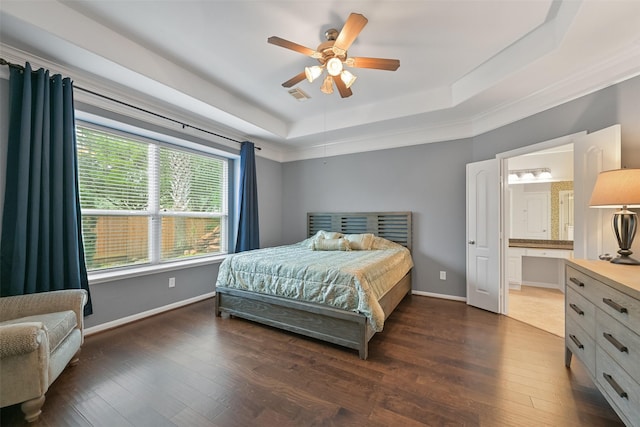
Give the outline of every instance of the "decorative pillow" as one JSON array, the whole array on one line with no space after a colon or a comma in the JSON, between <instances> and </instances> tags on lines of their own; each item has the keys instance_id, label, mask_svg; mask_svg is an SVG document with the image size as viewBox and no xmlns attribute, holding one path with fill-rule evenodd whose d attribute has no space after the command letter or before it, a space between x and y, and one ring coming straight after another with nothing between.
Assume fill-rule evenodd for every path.
<instances>
[{"instance_id":1,"label":"decorative pillow","mask_svg":"<svg viewBox=\"0 0 640 427\"><path fill-rule=\"evenodd\" d=\"M321 230L316 234L321 236L325 239L338 239L342 237L343 237L343 233L330 231L325 231Z\"/></svg>"},{"instance_id":2,"label":"decorative pillow","mask_svg":"<svg viewBox=\"0 0 640 427\"><path fill-rule=\"evenodd\" d=\"M349 241L344 238L326 239L321 237L314 240L313 250L326 251L349 251L350 249Z\"/></svg>"},{"instance_id":3,"label":"decorative pillow","mask_svg":"<svg viewBox=\"0 0 640 427\"><path fill-rule=\"evenodd\" d=\"M339 232L330 232L322 230L319 230L315 235L308 239L306 240L308 241L307 245L310 249L314 249L315 243L318 239L338 239L344 236L343 235L343 234Z\"/></svg>"},{"instance_id":4,"label":"decorative pillow","mask_svg":"<svg viewBox=\"0 0 640 427\"><path fill-rule=\"evenodd\" d=\"M362 234L348 234L343 237L349 241L350 248L353 250L371 250L374 239L374 235L370 233L366 233Z\"/></svg>"}]
</instances>

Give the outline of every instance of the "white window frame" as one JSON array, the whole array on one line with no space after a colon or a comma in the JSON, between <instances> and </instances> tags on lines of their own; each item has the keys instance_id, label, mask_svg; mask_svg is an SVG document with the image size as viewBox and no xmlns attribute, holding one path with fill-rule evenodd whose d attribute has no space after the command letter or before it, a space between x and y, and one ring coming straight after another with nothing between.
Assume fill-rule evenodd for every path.
<instances>
[{"instance_id":1,"label":"white window frame","mask_svg":"<svg viewBox=\"0 0 640 427\"><path fill-rule=\"evenodd\" d=\"M186 268L196 266L220 263L228 256L230 216L229 206L230 206L229 196L232 184L230 178L234 162L239 156L189 141L140 128L124 123L82 112L76 110L76 125L78 125L135 139L149 144L150 151L155 153L149 156L150 168L149 172L150 180L150 209L143 211L119 211L95 209L82 209L80 215L144 216L151 218L151 225L148 229L149 234L149 261L145 263L92 271L88 272L89 282L95 284ZM159 146L183 150L217 158L226 162L225 178L226 190L223 194L223 204L222 213L211 213L203 212L191 213L160 211L158 200L159 185L151 181L159 175L152 173L152 169L157 167L159 160ZM161 236L160 226L162 218L171 216L209 218L220 218L220 253L190 257L185 259L164 261L160 260Z\"/></svg>"}]
</instances>

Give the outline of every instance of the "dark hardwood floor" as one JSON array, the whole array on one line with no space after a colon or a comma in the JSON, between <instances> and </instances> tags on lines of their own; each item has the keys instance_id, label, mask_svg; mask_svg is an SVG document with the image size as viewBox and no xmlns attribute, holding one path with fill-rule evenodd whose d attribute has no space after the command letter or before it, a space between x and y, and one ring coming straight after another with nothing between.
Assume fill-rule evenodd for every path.
<instances>
[{"instance_id":1,"label":"dark hardwood floor","mask_svg":"<svg viewBox=\"0 0 640 427\"><path fill-rule=\"evenodd\" d=\"M357 352L234 318L215 318L211 299L86 338L79 365L66 369L48 391L41 418L33 426L359 426L614 426L623 424L588 378L580 362L574 360L571 370L565 368L563 339L513 319L479 310L457 302L414 296L403 301L385 324L385 330L372 339L367 362L359 359ZM1 409L1 425L25 425L18 405Z\"/></svg>"}]
</instances>

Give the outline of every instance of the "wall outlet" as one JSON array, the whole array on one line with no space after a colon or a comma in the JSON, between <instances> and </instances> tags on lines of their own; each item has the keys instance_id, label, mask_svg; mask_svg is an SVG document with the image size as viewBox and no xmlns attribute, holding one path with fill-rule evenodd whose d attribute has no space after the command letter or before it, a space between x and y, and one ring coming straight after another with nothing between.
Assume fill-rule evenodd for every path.
<instances>
[{"instance_id":1,"label":"wall outlet","mask_svg":"<svg viewBox=\"0 0 640 427\"><path fill-rule=\"evenodd\" d=\"M446 280L446 271L440 271L440 280Z\"/></svg>"},{"instance_id":2,"label":"wall outlet","mask_svg":"<svg viewBox=\"0 0 640 427\"><path fill-rule=\"evenodd\" d=\"M169 277L169 288L171 288L175 287L175 277L171 277L170 279Z\"/></svg>"}]
</instances>

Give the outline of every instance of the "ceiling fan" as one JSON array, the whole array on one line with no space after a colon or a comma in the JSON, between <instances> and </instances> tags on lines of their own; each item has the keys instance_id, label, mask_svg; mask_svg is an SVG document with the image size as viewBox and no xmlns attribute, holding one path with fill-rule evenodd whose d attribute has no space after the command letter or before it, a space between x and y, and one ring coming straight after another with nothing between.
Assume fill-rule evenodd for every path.
<instances>
[{"instance_id":1,"label":"ceiling fan","mask_svg":"<svg viewBox=\"0 0 640 427\"><path fill-rule=\"evenodd\" d=\"M330 29L325 32L326 42L321 43L315 50L287 40L274 36L268 38L268 43L295 51L316 59L321 64L305 68L305 70L282 84L282 86L289 88L297 84L306 78L310 82L321 76L326 68L327 74L321 86L321 91L328 94L333 93L333 83L343 99L352 95L351 86L357 77L343 67L346 66L356 68L366 68L393 71L397 70L400 64L399 60L393 59L362 57L348 57L347 51L368 21L362 14L351 13L340 33L335 29Z\"/></svg>"}]
</instances>

